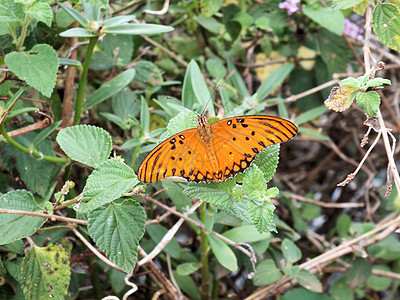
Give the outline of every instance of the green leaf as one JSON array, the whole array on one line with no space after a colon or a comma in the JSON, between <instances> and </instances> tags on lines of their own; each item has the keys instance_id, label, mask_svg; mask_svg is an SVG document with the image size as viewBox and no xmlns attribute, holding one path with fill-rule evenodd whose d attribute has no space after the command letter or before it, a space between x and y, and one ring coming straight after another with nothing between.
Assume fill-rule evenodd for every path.
<instances>
[{"instance_id":1,"label":"green leaf","mask_svg":"<svg viewBox=\"0 0 400 300\"><path fill-rule=\"evenodd\" d=\"M133 15L126 15L124 16L118 16L105 20L103 24L104 27L120 25L127 23L137 18Z\"/></svg>"},{"instance_id":2,"label":"green leaf","mask_svg":"<svg viewBox=\"0 0 400 300\"><path fill-rule=\"evenodd\" d=\"M299 284L308 289L315 292L322 293L323 290L322 285L318 278L315 275L304 269L301 269L296 279L298 280Z\"/></svg>"},{"instance_id":3,"label":"green leaf","mask_svg":"<svg viewBox=\"0 0 400 300\"><path fill-rule=\"evenodd\" d=\"M351 219L349 215L345 213L342 213L337 220L336 224L336 228L337 232L340 237L344 237L348 235L350 227L351 221Z\"/></svg>"},{"instance_id":4,"label":"green leaf","mask_svg":"<svg viewBox=\"0 0 400 300\"><path fill-rule=\"evenodd\" d=\"M234 253L227 244L218 238L208 233L207 237L209 242L209 244L218 262L224 267L232 272L233 272L237 271L238 267L237 263L237 259Z\"/></svg>"},{"instance_id":5,"label":"green leaf","mask_svg":"<svg viewBox=\"0 0 400 300\"><path fill-rule=\"evenodd\" d=\"M344 17L341 11L335 11L331 8L327 7L319 7L318 9L314 9L308 6L304 5L302 8L303 13L315 22L330 31L340 36L342 35L344 28Z\"/></svg>"},{"instance_id":6,"label":"green leaf","mask_svg":"<svg viewBox=\"0 0 400 300\"><path fill-rule=\"evenodd\" d=\"M114 25L105 27L104 26L103 33L115 34L126 35L142 35L140 34L146 35L163 33L168 32L174 30L174 28L169 26L160 25L154 24L133 24L129 23L131 24Z\"/></svg>"},{"instance_id":7,"label":"green leaf","mask_svg":"<svg viewBox=\"0 0 400 300\"><path fill-rule=\"evenodd\" d=\"M168 230L164 227L158 224L153 224L146 227L146 232L157 245L168 232ZM163 252L164 251L169 254L172 258L177 259L181 258L180 257L181 249L178 243L175 238L172 238L166 247L163 248Z\"/></svg>"},{"instance_id":8,"label":"green leaf","mask_svg":"<svg viewBox=\"0 0 400 300\"><path fill-rule=\"evenodd\" d=\"M62 121L63 120L61 120L54 123L48 127L44 129L33 139L32 144L35 147L43 141L57 128L61 125Z\"/></svg>"},{"instance_id":9,"label":"green leaf","mask_svg":"<svg viewBox=\"0 0 400 300\"><path fill-rule=\"evenodd\" d=\"M345 79L340 81L339 83L340 87L346 86L350 86L352 88L356 90L361 88L361 84L360 81L355 78L351 77L349 77Z\"/></svg>"},{"instance_id":10,"label":"green leaf","mask_svg":"<svg viewBox=\"0 0 400 300\"><path fill-rule=\"evenodd\" d=\"M205 107L210 97L210 93L209 92L201 71L199 67L195 61L192 59L187 68L183 84L182 97L182 102L184 106L192 108L196 110L202 111ZM211 115L215 115L214 107L211 102L207 106L208 111Z\"/></svg>"},{"instance_id":11,"label":"green leaf","mask_svg":"<svg viewBox=\"0 0 400 300\"><path fill-rule=\"evenodd\" d=\"M400 51L400 12L399 7L393 4L388 3L384 3L378 2L374 9L373 14L373 27L374 31L381 42L387 46L397 51Z\"/></svg>"},{"instance_id":12,"label":"green leaf","mask_svg":"<svg viewBox=\"0 0 400 300\"><path fill-rule=\"evenodd\" d=\"M188 129L197 127L197 120L198 116L191 111L185 109L176 116L170 120L167 126L167 137L169 137L182 131Z\"/></svg>"},{"instance_id":13,"label":"green leaf","mask_svg":"<svg viewBox=\"0 0 400 300\"><path fill-rule=\"evenodd\" d=\"M347 270L346 274L347 282L348 286L352 289L356 288L360 286L363 286L364 284L369 278L372 273L372 267L368 260L366 259L360 258L356 258L354 262L352 263L351 268Z\"/></svg>"},{"instance_id":14,"label":"green leaf","mask_svg":"<svg viewBox=\"0 0 400 300\"><path fill-rule=\"evenodd\" d=\"M55 86L56 82L56 75L59 65L58 55L52 47L46 44L36 44L31 50L24 52L12 52L7 54L5 58L5 62L10 70L15 73L16 76L22 80L26 81L29 85L33 87L45 96L50 97Z\"/></svg>"},{"instance_id":15,"label":"green leaf","mask_svg":"<svg viewBox=\"0 0 400 300\"><path fill-rule=\"evenodd\" d=\"M186 293L189 297L189 299L198 300L202 300L198 286L190 276L181 276L175 271L173 271L173 275L180 289Z\"/></svg>"},{"instance_id":16,"label":"green leaf","mask_svg":"<svg viewBox=\"0 0 400 300\"><path fill-rule=\"evenodd\" d=\"M65 153L72 159L94 168L96 168L102 163L107 160L111 152L112 142L110 135L104 130L98 127L85 125L77 125L61 129L58 134L56 140Z\"/></svg>"},{"instance_id":17,"label":"green leaf","mask_svg":"<svg viewBox=\"0 0 400 300\"><path fill-rule=\"evenodd\" d=\"M89 24L89 20L77 11L74 9L60 2L61 3L58 3L68 14L78 22L81 26L86 28Z\"/></svg>"},{"instance_id":18,"label":"green leaf","mask_svg":"<svg viewBox=\"0 0 400 300\"><path fill-rule=\"evenodd\" d=\"M364 91L365 90L370 87L374 87L381 86L384 84L386 84L391 85L391 81L388 79L381 78L377 77L367 81L367 82L363 87Z\"/></svg>"},{"instance_id":19,"label":"green leaf","mask_svg":"<svg viewBox=\"0 0 400 300\"><path fill-rule=\"evenodd\" d=\"M211 17L207 17L202 15L195 17L196 22L201 26L212 33L219 35L220 34L223 32L224 28L223 24L222 24L215 19Z\"/></svg>"},{"instance_id":20,"label":"green leaf","mask_svg":"<svg viewBox=\"0 0 400 300\"><path fill-rule=\"evenodd\" d=\"M258 165L255 165L250 168L246 170L245 175L243 179L243 189L246 194L249 194L255 191L266 191L267 187L265 179L264 179L262 171L256 166Z\"/></svg>"},{"instance_id":21,"label":"green leaf","mask_svg":"<svg viewBox=\"0 0 400 300\"><path fill-rule=\"evenodd\" d=\"M229 79L239 95L239 96L242 100L250 97L250 95L247 89L246 85L243 80L240 73L236 68L234 64L231 59L228 59L228 68L229 74L232 74Z\"/></svg>"},{"instance_id":22,"label":"green leaf","mask_svg":"<svg viewBox=\"0 0 400 300\"><path fill-rule=\"evenodd\" d=\"M353 290L350 289L346 282L346 280L345 276L342 276L334 281L330 289L330 293L334 298L335 299L354 299L354 297ZM318 300L321 298L316 298L316 300ZM322 294L317 294L320 295Z\"/></svg>"},{"instance_id":23,"label":"green leaf","mask_svg":"<svg viewBox=\"0 0 400 300\"><path fill-rule=\"evenodd\" d=\"M256 92L257 96L256 96L258 100L262 100L266 98L270 93L282 84L282 83L294 68L294 64L290 63L286 64L285 64L274 71L266 78L257 90Z\"/></svg>"},{"instance_id":24,"label":"green leaf","mask_svg":"<svg viewBox=\"0 0 400 300\"><path fill-rule=\"evenodd\" d=\"M243 226L236 227L224 232L223 235L227 238L235 242L247 243L251 243L267 239L271 237L271 233L269 232L259 233L256 229L254 225L241 225Z\"/></svg>"},{"instance_id":25,"label":"green leaf","mask_svg":"<svg viewBox=\"0 0 400 300\"><path fill-rule=\"evenodd\" d=\"M298 274L300 270L300 267L298 266L293 266L292 263L287 263L286 265L282 265L281 267L283 272L287 275L292 277L296 277Z\"/></svg>"},{"instance_id":26,"label":"green leaf","mask_svg":"<svg viewBox=\"0 0 400 300\"><path fill-rule=\"evenodd\" d=\"M225 77L226 75L226 71L225 67L223 63L220 59L215 58L211 58L206 61L206 67L211 76L216 79L219 80Z\"/></svg>"},{"instance_id":27,"label":"green leaf","mask_svg":"<svg viewBox=\"0 0 400 300\"><path fill-rule=\"evenodd\" d=\"M328 139L330 138L325 135L320 133L315 130L308 128L300 127L299 129L299 133L302 135L308 135L316 139L320 139L326 141L330 140Z\"/></svg>"},{"instance_id":28,"label":"green leaf","mask_svg":"<svg viewBox=\"0 0 400 300\"><path fill-rule=\"evenodd\" d=\"M258 286L267 285L277 281L278 280L282 277L282 273L281 273L280 269L277 268L273 260L269 259L265 259L267 260L264 260L256 266L256 273L253 279L254 285Z\"/></svg>"},{"instance_id":29,"label":"green leaf","mask_svg":"<svg viewBox=\"0 0 400 300\"><path fill-rule=\"evenodd\" d=\"M346 9L351 8L355 6L364 0L333 0L332 4L332 8L335 10L340 9Z\"/></svg>"},{"instance_id":30,"label":"green leaf","mask_svg":"<svg viewBox=\"0 0 400 300\"><path fill-rule=\"evenodd\" d=\"M21 283L21 287L27 299L63 299L67 294L70 280L71 272L69 264L69 256L61 245L52 244L46 247L40 247L33 245L30 251L26 255L23 262L21 273L22 282Z\"/></svg>"},{"instance_id":31,"label":"green leaf","mask_svg":"<svg viewBox=\"0 0 400 300\"><path fill-rule=\"evenodd\" d=\"M131 168L124 163L116 159L110 159L101 164L88 178L83 193L84 195L80 207L79 212L83 213L91 211L101 206L121 197L123 193L125 193L139 183L139 181Z\"/></svg>"},{"instance_id":32,"label":"green leaf","mask_svg":"<svg viewBox=\"0 0 400 300\"><path fill-rule=\"evenodd\" d=\"M109 81L101 85L101 86L96 92L89 96L83 106L83 109L88 109L93 106L100 103L116 94L126 87L127 85L131 83L135 76L135 69L128 69L120 74Z\"/></svg>"},{"instance_id":33,"label":"green leaf","mask_svg":"<svg viewBox=\"0 0 400 300\"><path fill-rule=\"evenodd\" d=\"M302 256L300 249L290 240L286 238L285 238L282 243L282 249L283 257L284 255L286 261L292 263L296 262L301 259L301 254Z\"/></svg>"},{"instance_id":34,"label":"green leaf","mask_svg":"<svg viewBox=\"0 0 400 300\"><path fill-rule=\"evenodd\" d=\"M178 274L181 276L186 276L190 275L195 272L200 268L200 264L196 262L187 262L189 263L185 263L178 265L176 269Z\"/></svg>"},{"instance_id":35,"label":"green leaf","mask_svg":"<svg viewBox=\"0 0 400 300\"><path fill-rule=\"evenodd\" d=\"M252 222L260 233L265 232L272 231L276 231L275 225L273 222L275 206L271 203L265 202L261 203L257 203L253 201L248 201L248 208L251 218Z\"/></svg>"},{"instance_id":36,"label":"green leaf","mask_svg":"<svg viewBox=\"0 0 400 300\"><path fill-rule=\"evenodd\" d=\"M149 133L150 119L150 114L147 102L145 98L143 96L141 99L141 100L140 121L142 129L143 130L145 135L148 135Z\"/></svg>"},{"instance_id":37,"label":"green leaf","mask_svg":"<svg viewBox=\"0 0 400 300\"><path fill-rule=\"evenodd\" d=\"M392 279L387 277L375 275L371 275L368 279L367 284L368 287L376 291L383 291L381 292L387 291L392 283ZM389 272L393 271L386 265L374 265L372 269L375 270L379 270Z\"/></svg>"},{"instance_id":38,"label":"green leaf","mask_svg":"<svg viewBox=\"0 0 400 300\"><path fill-rule=\"evenodd\" d=\"M50 3L40 2L34 2L33 5L29 7L27 11L27 15L31 15L35 20L40 21L44 23L49 27L51 27L53 13L49 4Z\"/></svg>"},{"instance_id":39,"label":"green leaf","mask_svg":"<svg viewBox=\"0 0 400 300\"><path fill-rule=\"evenodd\" d=\"M343 297L336 297L336 298L326 295L319 293L318 293L301 288L293 288L289 290L281 297L280 296L280 300L291 300L295 299L302 300L337 300L341 299L346 300L353 300L352 293L346 297L343 294Z\"/></svg>"},{"instance_id":40,"label":"green leaf","mask_svg":"<svg viewBox=\"0 0 400 300\"><path fill-rule=\"evenodd\" d=\"M88 215L88 231L98 247L105 252L108 258L128 274L133 272L137 259L138 254L137 251L139 242L143 235L145 230L145 223L146 219L144 209L135 200L127 200L120 204L110 204L105 207L100 207L92 211Z\"/></svg>"},{"instance_id":41,"label":"green leaf","mask_svg":"<svg viewBox=\"0 0 400 300\"><path fill-rule=\"evenodd\" d=\"M327 111L327 108L323 105L316 107L305 112L301 114L295 119L294 123L298 125L300 125L307 122L312 120L318 117Z\"/></svg>"},{"instance_id":42,"label":"green leaf","mask_svg":"<svg viewBox=\"0 0 400 300\"><path fill-rule=\"evenodd\" d=\"M376 113L378 108L379 108L381 101L380 97L378 93L374 91L371 91L366 93L362 92L359 92L356 97L357 105L364 110L364 111L368 116L372 118L376 117Z\"/></svg>"},{"instance_id":43,"label":"green leaf","mask_svg":"<svg viewBox=\"0 0 400 300\"><path fill-rule=\"evenodd\" d=\"M93 6L100 8L105 9L108 7L109 1L110 0L86 0L84 1L92 5Z\"/></svg>"},{"instance_id":44,"label":"green leaf","mask_svg":"<svg viewBox=\"0 0 400 300\"><path fill-rule=\"evenodd\" d=\"M103 0L106 4L105 6L101 6L102 2L101 1L91 0L82 0L83 11L88 19L94 21L94 22L98 22L101 18L102 14L101 13L101 8L107 8L108 0Z\"/></svg>"},{"instance_id":45,"label":"green leaf","mask_svg":"<svg viewBox=\"0 0 400 300\"><path fill-rule=\"evenodd\" d=\"M270 181L275 173L279 160L279 156L280 144L276 144L267 147L260 152L255 158L254 162L253 162L262 172L266 183Z\"/></svg>"},{"instance_id":46,"label":"green leaf","mask_svg":"<svg viewBox=\"0 0 400 300\"><path fill-rule=\"evenodd\" d=\"M82 70L82 65L80 61L71 59L61 58L59 60L60 65L72 66L78 68L81 72Z\"/></svg>"},{"instance_id":47,"label":"green leaf","mask_svg":"<svg viewBox=\"0 0 400 300\"><path fill-rule=\"evenodd\" d=\"M92 32L85 28L71 28L73 29L69 29L60 33L60 36L65 37L93 37L96 35L92 33Z\"/></svg>"},{"instance_id":48,"label":"green leaf","mask_svg":"<svg viewBox=\"0 0 400 300\"><path fill-rule=\"evenodd\" d=\"M221 188L220 184L215 183L211 183L207 184L199 183L201 184L189 184L183 191L187 196L192 197L203 200L216 205L226 207L231 207L234 201L232 193L228 191L219 189ZM232 180L228 182L233 182Z\"/></svg>"},{"instance_id":49,"label":"green leaf","mask_svg":"<svg viewBox=\"0 0 400 300\"><path fill-rule=\"evenodd\" d=\"M47 219L37 217L14 214L0 213L0 245L5 245L34 234L44 223ZM38 212L42 213L42 211L36 203L31 193L25 190L15 190L2 195L0 198L0 208L26 211L31 212Z\"/></svg>"}]
</instances>

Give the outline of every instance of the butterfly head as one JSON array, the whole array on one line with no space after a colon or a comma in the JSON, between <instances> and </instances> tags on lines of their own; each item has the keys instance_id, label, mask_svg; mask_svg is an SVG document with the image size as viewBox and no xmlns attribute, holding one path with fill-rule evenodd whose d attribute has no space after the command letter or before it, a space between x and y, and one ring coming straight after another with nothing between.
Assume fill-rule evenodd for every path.
<instances>
[{"instance_id":1,"label":"butterfly head","mask_svg":"<svg viewBox=\"0 0 400 300\"><path fill-rule=\"evenodd\" d=\"M208 125L207 119L202 115L200 114L197 119L197 124L200 126L204 126Z\"/></svg>"}]
</instances>

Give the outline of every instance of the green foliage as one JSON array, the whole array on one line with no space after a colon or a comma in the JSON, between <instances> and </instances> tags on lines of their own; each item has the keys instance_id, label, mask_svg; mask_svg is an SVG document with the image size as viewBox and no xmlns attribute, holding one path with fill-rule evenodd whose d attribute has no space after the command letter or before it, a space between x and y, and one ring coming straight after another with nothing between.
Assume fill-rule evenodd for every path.
<instances>
[{"instance_id":1,"label":"green foliage","mask_svg":"<svg viewBox=\"0 0 400 300\"><path fill-rule=\"evenodd\" d=\"M234 253L229 247L228 245L218 238L208 233L207 237L210 247L218 262L224 267L232 272L233 272L237 271L238 267L237 263L237 259Z\"/></svg>"},{"instance_id":2,"label":"green foliage","mask_svg":"<svg viewBox=\"0 0 400 300\"><path fill-rule=\"evenodd\" d=\"M394 4L388 3L382 3L379 1L375 7L373 13L373 26L374 30L377 34L377 36L382 43L391 48L398 51L400 50L400 10L398 6Z\"/></svg>"},{"instance_id":3,"label":"green foliage","mask_svg":"<svg viewBox=\"0 0 400 300\"><path fill-rule=\"evenodd\" d=\"M314 9L308 6L303 6L302 10L305 15L321 26L332 32L337 35L341 36L344 28L344 18L343 14L339 11L335 11L331 8L327 7L319 7L318 9Z\"/></svg>"},{"instance_id":4,"label":"green foliage","mask_svg":"<svg viewBox=\"0 0 400 300\"><path fill-rule=\"evenodd\" d=\"M276 266L273 260L267 259L261 262L261 263L257 265L256 269L256 273L254 279L254 284L258 286L266 285L274 282L278 280L282 277L282 274L280 270Z\"/></svg>"},{"instance_id":5,"label":"green foliage","mask_svg":"<svg viewBox=\"0 0 400 300\"><path fill-rule=\"evenodd\" d=\"M69 264L69 259L68 255L62 246L53 244L46 247L39 247L33 244L31 249L24 258L21 275L22 279L21 287L24 293L26 298L37 299L47 299L51 298L60 299L67 295L71 272Z\"/></svg>"}]
</instances>

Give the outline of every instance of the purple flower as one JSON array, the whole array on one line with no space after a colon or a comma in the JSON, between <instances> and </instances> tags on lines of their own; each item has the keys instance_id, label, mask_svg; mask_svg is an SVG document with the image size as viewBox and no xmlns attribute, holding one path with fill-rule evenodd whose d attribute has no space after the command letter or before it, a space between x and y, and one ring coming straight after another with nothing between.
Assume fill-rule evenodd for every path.
<instances>
[{"instance_id":1,"label":"purple flower","mask_svg":"<svg viewBox=\"0 0 400 300\"><path fill-rule=\"evenodd\" d=\"M299 11L299 8L297 4L301 1L299 0L286 0L286 1L279 3L279 8L282 9L286 9L288 14L291 15L296 12Z\"/></svg>"},{"instance_id":2,"label":"purple flower","mask_svg":"<svg viewBox=\"0 0 400 300\"><path fill-rule=\"evenodd\" d=\"M364 29L359 27L355 24L350 21L349 19L345 19L345 27L343 33L347 35L352 38L362 41L363 39L363 37Z\"/></svg>"}]
</instances>

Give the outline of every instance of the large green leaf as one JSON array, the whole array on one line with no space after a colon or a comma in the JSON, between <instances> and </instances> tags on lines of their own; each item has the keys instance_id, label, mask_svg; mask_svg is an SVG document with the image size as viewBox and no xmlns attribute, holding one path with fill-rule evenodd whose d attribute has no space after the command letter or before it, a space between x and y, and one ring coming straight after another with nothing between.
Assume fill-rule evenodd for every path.
<instances>
[{"instance_id":1,"label":"large green leaf","mask_svg":"<svg viewBox=\"0 0 400 300\"><path fill-rule=\"evenodd\" d=\"M56 51L50 46L46 44L39 44L34 46L31 50L24 52L14 52L8 53L5 57L5 62L10 70L15 73L16 76L22 80L26 81L29 85L33 87L45 96L50 97L55 86L56 82L56 75L59 65L59 60Z\"/></svg>"},{"instance_id":2,"label":"large green leaf","mask_svg":"<svg viewBox=\"0 0 400 300\"><path fill-rule=\"evenodd\" d=\"M344 28L344 17L341 11L335 11L331 8L327 7L321 7L317 9L314 9L306 5L302 7L303 13L315 22L330 31L340 36L342 35Z\"/></svg>"},{"instance_id":3,"label":"large green leaf","mask_svg":"<svg viewBox=\"0 0 400 300\"><path fill-rule=\"evenodd\" d=\"M233 241L238 242L247 243L251 243L259 241L264 240L271 237L271 233L268 232L260 233L257 231L254 225L241 225L243 226L236 227L224 232L223 235Z\"/></svg>"},{"instance_id":4,"label":"large green leaf","mask_svg":"<svg viewBox=\"0 0 400 300\"><path fill-rule=\"evenodd\" d=\"M46 220L45 218L14 214L0 213L0 245L5 245L34 234L39 229L40 229ZM2 195L0 199L0 208L5 209L19 210L31 212L42 212L38 205L36 203L31 193L25 190L15 190Z\"/></svg>"},{"instance_id":5,"label":"large green leaf","mask_svg":"<svg viewBox=\"0 0 400 300\"><path fill-rule=\"evenodd\" d=\"M56 139L63 151L72 159L94 168L96 168L102 163L107 160L111 152L112 142L110 135L104 130L98 127L85 125L77 125L62 129L58 134Z\"/></svg>"},{"instance_id":6,"label":"large green leaf","mask_svg":"<svg viewBox=\"0 0 400 300\"><path fill-rule=\"evenodd\" d=\"M52 244L46 247L40 247L33 245L30 251L26 255L23 262L21 278L22 280L21 287L25 295L26 299L64 299L68 292L71 272L69 264L69 256L61 245Z\"/></svg>"},{"instance_id":7,"label":"large green leaf","mask_svg":"<svg viewBox=\"0 0 400 300\"><path fill-rule=\"evenodd\" d=\"M157 34L167 32L174 30L174 28L173 27L155 24L133 24L129 23L131 24L126 24L109 26L105 27L103 31L104 33L124 35L139 35L144 34L142 35Z\"/></svg>"},{"instance_id":8,"label":"large green leaf","mask_svg":"<svg viewBox=\"0 0 400 300\"><path fill-rule=\"evenodd\" d=\"M123 270L128 273L132 273L136 263L137 257L137 252L139 241L142 237L144 233L146 219L143 208L134 200L128 200L120 204L110 204L105 207L101 207L89 213L88 218L88 230L90 235L96 243L99 248L105 252L109 259L117 265Z\"/></svg>"},{"instance_id":9,"label":"large green leaf","mask_svg":"<svg viewBox=\"0 0 400 300\"><path fill-rule=\"evenodd\" d=\"M209 242L209 244L217 260L222 266L226 268L232 272L234 272L238 269L237 260L237 259L234 253L227 244L218 238L208 233L207 237Z\"/></svg>"},{"instance_id":10,"label":"large green leaf","mask_svg":"<svg viewBox=\"0 0 400 300\"><path fill-rule=\"evenodd\" d=\"M374 31L382 43L395 50L400 52L400 11L398 6L394 4L378 2L374 9L373 14L373 27Z\"/></svg>"},{"instance_id":11,"label":"large green leaf","mask_svg":"<svg viewBox=\"0 0 400 300\"><path fill-rule=\"evenodd\" d=\"M101 206L119 198L126 192L139 183L139 181L131 168L124 163L116 159L109 159L98 167L88 178L84 189L82 202L79 211L82 213L89 212Z\"/></svg>"}]
</instances>

